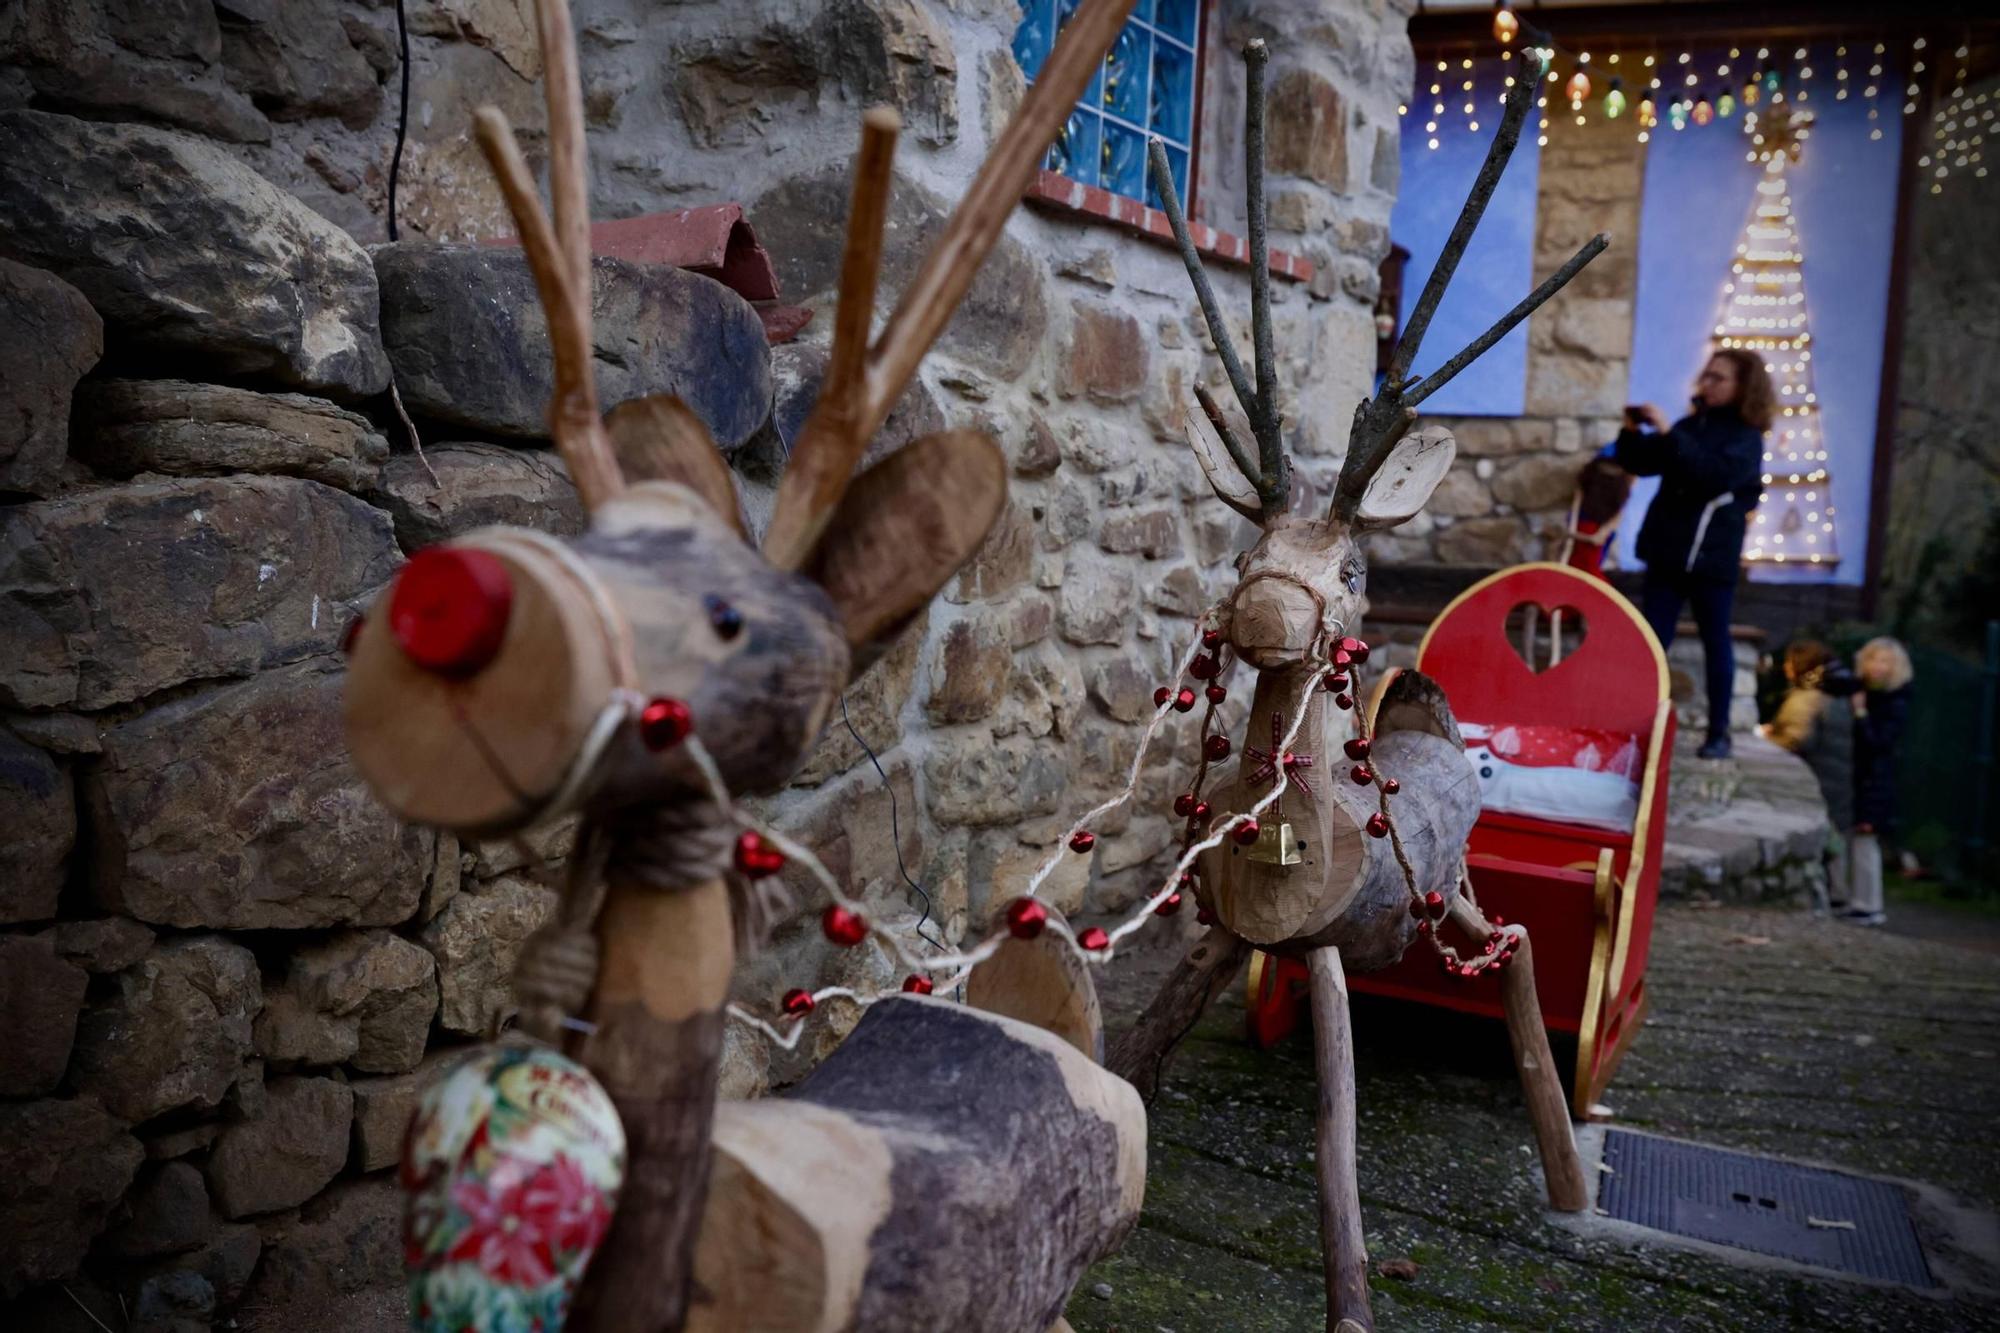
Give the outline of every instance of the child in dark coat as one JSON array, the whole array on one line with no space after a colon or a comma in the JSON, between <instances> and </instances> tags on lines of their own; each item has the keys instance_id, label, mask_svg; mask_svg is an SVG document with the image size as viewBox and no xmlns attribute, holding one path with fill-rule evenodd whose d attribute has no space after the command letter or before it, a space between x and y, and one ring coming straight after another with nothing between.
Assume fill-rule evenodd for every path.
<instances>
[{"instance_id":1,"label":"child in dark coat","mask_svg":"<svg viewBox=\"0 0 2000 1333\"><path fill-rule=\"evenodd\" d=\"M1839 669L1831 650L1819 641L1807 639L1789 644L1783 659L1788 688L1772 721L1762 729L1769 740L1803 758L1814 775L1829 813L1829 838L1824 855L1828 888L1815 890L1814 912L1822 915L1836 906L1845 910L1850 877L1845 834L1853 824L1853 724L1847 698L1827 693L1822 687L1830 669Z\"/></svg>"},{"instance_id":2,"label":"child in dark coat","mask_svg":"<svg viewBox=\"0 0 2000 1333\"><path fill-rule=\"evenodd\" d=\"M1893 829L1896 816L1895 751L1908 720L1913 669L1907 650L1898 640L1884 636L1868 641L1857 654L1853 672L1829 670L1821 684L1823 691L1849 697L1853 711L1853 825L1849 840L1848 907L1842 918L1855 924L1880 925L1885 921L1881 837Z\"/></svg>"}]
</instances>

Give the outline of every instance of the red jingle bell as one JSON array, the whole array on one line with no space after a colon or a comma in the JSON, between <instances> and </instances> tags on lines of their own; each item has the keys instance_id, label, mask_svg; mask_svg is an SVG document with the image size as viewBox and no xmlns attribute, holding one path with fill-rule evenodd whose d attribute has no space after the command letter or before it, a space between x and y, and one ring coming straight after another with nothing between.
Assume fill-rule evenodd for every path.
<instances>
[{"instance_id":1,"label":"red jingle bell","mask_svg":"<svg viewBox=\"0 0 2000 1333\"><path fill-rule=\"evenodd\" d=\"M1490 925L1496 928L1506 925L1504 918L1497 914L1493 914L1488 919Z\"/></svg>"},{"instance_id":2,"label":"red jingle bell","mask_svg":"<svg viewBox=\"0 0 2000 1333\"><path fill-rule=\"evenodd\" d=\"M1423 900L1426 910L1434 917L1442 915L1445 907L1444 899L1440 892L1434 890L1426 893Z\"/></svg>"},{"instance_id":3,"label":"red jingle bell","mask_svg":"<svg viewBox=\"0 0 2000 1333\"><path fill-rule=\"evenodd\" d=\"M1171 893L1158 904L1154 910L1156 915L1166 917L1176 915L1182 906L1184 901L1182 893L1177 890Z\"/></svg>"},{"instance_id":4,"label":"red jingle bell","mask_svg":"<svg viewBox=\"0 0 2000 1333\"><path fill-rule=\"evenodd\" d=\"M1190 792L1181 794L1175 798L1173 805L1174 814L1183 818L1191 817L1194 813L1198 804L1198 799L1195 794Z\"/></svg>"},{"instance_id":5,"label":"red jingle bell","mask_svg":"<svg viewBox=\"0 0 2000 1333\"><path fill-rule=\"evenodd\" d=\"M1366 786L1372 784L1374 776L1372 772L1366 765L1358 764L1351 769L1350 777L1357 785Z\"/></svg>"},{"instance_id":6,"label":"red jingle bell","mask_svg":"<svg viewBox=\"0 0 2000 1333\"><path fill-rule=\"evenodd\" d=\"M919 995L929 995L933 993L934 984L931 979L922 975L912 974L905 979L901 988L904 993Z\"/></svg>"},{"instance_id":7,"label":"red jingle bell","mask_svg":"<svg viewBox=\"0 0 2000 1333\"><path fill-rule=\"evenodd\" d=\"M1206 821L1211 812L1211 806L1206 802L1197 802L1192 817L1197 821Z\"/></svg>"},{"instance_id":8,"label":"red jingle bell","mask_svg":"<svg viewBox=\"0 0 2000 1333\"><path fill-rule=\"evenodd\" d=\"M1400 789L1400 784L1395 778L1388 778L1383 781L1382 790L1388 795L1393 796L1399 793Z\"/></svg>"},{"instance_id":9,"label":"red jingle bell","mask_svg":"<svg viewBox=\"0 0 2000 1333\"><path fill-rule=\"evenodd\" d=\"M1254 817L1247 819L1233 831L1232 836L1239 845L1246 846L1253 845L1258 839L1260 832L1260 824Z\"/></svg>"},{"instance_id":10,"label":"red jingle bell","mask_svg":"<svg viewBox=\"0 0 2000 1333\"><path fill-rule=\"evenodd\" d=\"M1174 698L1173 705L1176 711L1185 713L1191 711L1196 701L1195 692L1190 688L1182 688Z\"/></svg>"},{"instance_id":11,"label":"red jingle bell","mask_svg":"<svg viewBox=\"0 0 2000 1333\"><path fill-rule=\"evenodd\" d=\"M753 830L747 830L738 835L733 854L733 863L738 873L751 880L766 878L782 870L787 862L783 852L766 841L762 835Z\"/></svg>"},{"instance_id":12,"label":"red jingle bell","mask_svg":"<svg viewBox=\"0 0 2000 1333\"><path fill-rule=\"evenodd\" d=\"M1344 691L1348 689L1351 682L1347 674L1339 672L1329 672L1322 677L1322 687L1329 691Z\"/></svg>"},{"instance_id":13,"label":"red jingle bell","mask_svg":"<svg viewBox=\"0 0 2000 1333\"><path fill-rule=\"evenodd\" d=\"M1364 760L1369 756L1371 748L1370 741L1364 737L1354 737L1344 742L1343 749L1349 759L1357 761Z\"/></svg>"},{"instance_id":14,"label":"red jingle bell","mask_svg":"<svg viewBox=\"0 0 2000 1333\"><path fill-rule=\"evenodd\" d=\"M1212 911L1206 907L1197 907L1196 920L1198 924L1206 926L1215 924L1216 918Z\"/></svg>"},{"instance_id":15,"label":"red jingle bell","mask_svg":"<svg viewBox=\"0 0 2000 1333\"><path fill-rule=\"evenodd\" d=\"M1204 753L1210 761L1219 761L1228 757L1232 750L1232 744L1228 737L1218 734L1209 737L1204 744Z\"/></svg>"},{"instance_id":16,"label":"red jingle bell","mask_svg":"<svg viewBox=\"0 0 2000 1333\"><path fill-rule=\"evenodd\" d=\"M1350 636L1344 638L1340 641L1339 648L1349 654L1353 662L1358 664L1366 662L1370 655L1371 649L1366 642Z\"/></svg>"},{"instance_id":17,"label":"red jingle bell","mask_svg":"<svg viewBox=\"0 0 2000 1333\"><path fill-rule=\"evenodd\" d=\"M781 1004L784 1014L794 1018L802 1018L813 1010L816 1002L812 994L801 988L794 988L787 991L782 998Z\"/></svg>"},{"instance_id":18,"label":"red jingle bell","mask_svg":"<svg viewBox=\"0 0 2000 1333\"><path fill-rule=\"evenodd\" d=\"M1427 915L1427 910L1422 900L1414 897L1408 905L1409 915L1422 921Z\"/></svg>"},{"instance_id":19,"label":"red jingle bell","mask_svg":"<svg viewBox=\"0 0 2000 1333\"><path fill-rule=\"evenodd\" d=\"M1212 705L1219 705L1224 702L1227 697L1227 689L1219 684L1211 684L1206 687L1204 692L1208 702Z\"/></svg>"},{"instance_id":20,"label":"red jingle bell","mask_svg":"<svg viewBox=\"0 0 2000 1333\"><path fill-rule=\"evenodd\" d=\"M830 904L822 914L822 932L829 941L841 947L852 947L862 942L869 934L869 926L863 916L838 904Z\"/></svg>"},{"instance_id":21,"label":"red jingle bell","mask_svg":"<svg viewBox=\"0 0 2000 1333\"><path fill-rule=\"evenodd\" d=\"M1334 703L1342 710L1350 710L1354 705L1354 700L1350 694L1343 692L1335 695Z\"/></svg>"},{"instance_id":22,"label":"red jingle bell","mask_svg":"<svg viewBox=\"0 0 2000 1333\"><path fill-rule=\"evenodd\" d=\"M1346 668L1352 665L1354 661L1353 655L1344 649L1337 649L1333 656L1333 663L1338 668Z\"/></svg>"},{"instance_id":23,"label":"red jingle bell","mask_svg":"<svg viewBox=\"0 0 2000 1333\"><path fill-rule=\"evenodd\" d=\"M1503 953L1494 957L1487 965L1488 970L1499 971L1504 970L1508 962L1509 955Z\"/></svg>"},{"instance_id":24,"label":"red jingle bell","mask_svg":"<svg viewBox=\"0 0 2000 1333\"><path fill-rule=\"evenodd\" d=\"M1087 928L1078 934L1077 942L1084 950L1092 952L1100 952L1108 948L1110 943L1108 934L1100 927L1093 926Z\"/></svg>"},{"instance_id":25,"label":"red jingle bell","mask_svg":"<svg viewBox=\"0 0 2000 1333\"><path fill-rule=\"evenodd\" d=\"M1068 845L1073 852L1082 853L1087 853L1093 848L1096 840L1094 834L1086 830L1078 830L1069 840Z\"/></svg>"},{"instance_id":26,"label":"red jingle bell","mask_svg":"<svg viewBox=\"0 0 2000 1333\"><path fill-rule=\"evenodd\" d=\"M1166 707L1174 697L1174 693L1168 686L1161 686L1155 690L1153 698L1156 709Z\"/></svg>"},{"instance_id":27,"label":"red jingle bell","mask_svg":"<svg viewBox=\"0 0 2000 1333\"><path fill-rule=\"evenodd\" d=\"M1006 919L1008 930L1015 938L1030 940L1038 937L1046 926L1048 918L1047 908L1039 900L1026 896L1015 899L1007 908Z\"/></svg>"},{"instance_id":28,"label":"red jingle bell","mask_svg":"<svg viewBox=\"0 0 2000 1333\"><path fill-rule=\"evenodd\" d=\"M1211 628L1204 630L1201 636L1201 643L1203 647L1211 652L1215 651L1222 645L1223 637L1220 631Z\"/></svg>"},{"instance_id":29,"label":"red jingle bell","mask_svg":"<svg viewBox=\"0 0 2000 1333\"><path fill-rule=\"evenodd\" d=\"M1427 918L1418 922L1416 928L1419 935L1428 936L1432 933L1432 924Z\"/></svg>"},{"instance_id":30,"label":"red jingle bell","mask_svg":"<svg viewBox=\"0 0 2000 1333\"><path fill-rule=\"evenodd\" d=\"M1202 654L1193 659L1188 669L1188 674L1198 680L1211 680L1219 674L1221 667L1218 659L1213 654Z\"/></svg>"},{"instance_id":31,"label":"red jingle bell","mask_svg":"<svg viewBox=\"0 0 2000 1333\"><path fill-rule=\"evenodd\" d=\"M1378 838L1387 836L1390 831L1389 819L1379 811L1370 815L1365 826L1368 835Z\"/></svg>"},{"instance_id":32,"label":"red jingle bell","mask_svg":"<svg viewBox=\"0 0 2000 1333\"><path fill-rule=\"evenodd\" d=\"M682 700L661 696L649 700L641 710L639 721L639 734L642 742L649 751L660 752L677 745L693 731L691 711Z\"/></svg>"}]
</instances>

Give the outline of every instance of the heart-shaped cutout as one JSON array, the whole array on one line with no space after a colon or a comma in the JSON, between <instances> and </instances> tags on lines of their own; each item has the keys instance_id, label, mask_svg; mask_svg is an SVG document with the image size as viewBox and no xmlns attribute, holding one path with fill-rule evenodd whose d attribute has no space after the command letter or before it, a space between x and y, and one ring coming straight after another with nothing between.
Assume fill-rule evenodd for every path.
<instances>
[{"instance_id":1,"label":"heart-shaped cutout","mask_svg":"<svg viewBox=\"0 0 2000 1333\"><path fill-rule=\"evenodd\" d=\"M1553 668L1578 651L1587 636L1588 628L1583 614L1573 607L1548 608L1534 602L1522 602L1510 609L1506 622L1506 640L1530 671L1538 674Z\"/></svg>"},{"instance_id":2,"label":"heart-shaped cutout","mask_svg":"<svg viewBox=\"0 0 2000 1333\"><path fill-rule=\"evenodd\" d=\"M615 1107L588 1070L550 1050L511 1046L488 1048L458 1064L424 1091L406 1135L399 1181L405 1193L403 1236L413 1333L455 1333L463 1329L560 1329L587 1265L609 1229L625 1165L625 1138Z\"/></svg>"}]
</instances>

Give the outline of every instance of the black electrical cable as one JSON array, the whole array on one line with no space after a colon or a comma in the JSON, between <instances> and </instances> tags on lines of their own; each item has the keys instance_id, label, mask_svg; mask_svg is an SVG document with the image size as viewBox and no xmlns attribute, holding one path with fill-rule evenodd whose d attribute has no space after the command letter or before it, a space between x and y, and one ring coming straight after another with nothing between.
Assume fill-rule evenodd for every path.
<instances>
[{"instance_id":1,"label":"black electrical cable","mask_svg":"<svg viewBox=\"0 0 2000 1333\"><path fill-rule=\"evenodd\" d=\"M923 905L923 912L915 928L916 933L940 952L945 952L944 942L925 932L925 927L931 920L932 900L928 890L911 876L904 862L900 843L899 806L894 788L875 753L849 718L846 701L843 694L840 701L843 722L854 739L867 755L881 779L891 801L892 838L899 872L910 889L917 894Z\"/></svg>"},{"instance_id":2,"label":"black electrical cable","mask_svg":"<svg viewBox=\"0 0 2000 1333\"><path fill-rule=\"evenodd\" d=\"M400 169L407 134L410 90L410 47L404 0L396 0L396 14L400 48L400 96L395 144L388 181L387 208L387 230L389 241L398 240L397 198Z\"/></svg>"}]
</instances>

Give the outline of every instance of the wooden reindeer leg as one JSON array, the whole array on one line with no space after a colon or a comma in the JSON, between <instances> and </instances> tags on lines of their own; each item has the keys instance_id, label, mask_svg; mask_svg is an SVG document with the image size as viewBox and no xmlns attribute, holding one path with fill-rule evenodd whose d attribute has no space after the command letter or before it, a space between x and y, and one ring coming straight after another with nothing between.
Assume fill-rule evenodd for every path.
<instances>
[{"instance_id":1,"label":"wooden reindeer leg","mask_svg":"<svg viewBox=\"0 0 2000 1333\"><path fill-rule=\"evenodd\" d=\"M1372 1332L1374 1325L1370 1304L1357 1178L1355 1076L1347 985L1338 948L1324 947L1308 953L1318 1088L1316 1157L1320 1189L1320 1215L1327 1298L1326 1326L1330 1333L1346 1333L1351 1326Z\"/></svg>"},{"instance_id":2,"label":"wooden reindeer leg","mask_svg":"<svg viewBox=\"0 0 2000 1333\"><path fill-rule=\"evenodd\" d=\"M1226 988L1252 949L1247 942L1219 926L1210 928L1175 967L1134 1025L1110 1044L1105 1066L1131 1083L1148 1101L1155 1095L1167 1059L1216 994Z\"/></svg>"},{"instance_id":3,"label":"wooden reindeer leg","mask_svg":"<svg viewBox=\"0 0 2000 1333\"><path fill-rule=\"evenodd\" d=\"M729 979L735 963L728 894L720 878L668 891L613 878L598 924L602 961L589 1020L597 1025L577 1052L615 1102L627 1136L628 1168L613 1224L584 1279L573 1327L591 1333L654 1333L680 1329L687 1315L698 1227L707 1191L711 1133Z\"/></svg>"},{"instance_id":4,"label":"wooden reindeer leg","mask_svg":"<svg viewBox=\"0 0 2000 1333\"><path fill-rule=\"evenodd\" d=\"M1551 1207L1562 1212L1581 1212L1590 1202L1583 1170L1575 1144L1565 1096L1559 1080L1540 1011L1533 971L1532 945L1525 928L1520 928L1517 952L1500 975L1507 1028L1547 1180ZM1450 918L1475 941L1484 942L1493 930L1481 911L1461 894L1452 898Z\"/></svg>"},{"instance_id":5,"label":"wooden reindeer leg","mask_svg":"<svg viewBox=\"0 0 2000 1333\"><path fill-rule=\"evenodd\" d=\"M781 569L802 567L829 521L873 428L860 425L861 397L900 118L891 107L873 107L863 115L861 141L856 157L832 344L818 399L795 445L779 485L773 515L762 545L768 559Z\"/></svg>"},{"instance_id":6,"label":"wooden reindeer leg","mask_svg":"<svg viewBox=\"0 0 2000 1333\"><path fill-rule=\"evenodd\" d=\"M511 212L548 321L555 369L555 391L549 412L553 439L586 508L593 510L623 490L623 481L595 406L587 270L581 290L561 251L559 237L540 207L530 173L504 114L489 105L475 112L475 134Z\"/></svg>"}]
</instances>

